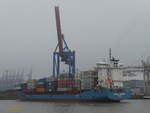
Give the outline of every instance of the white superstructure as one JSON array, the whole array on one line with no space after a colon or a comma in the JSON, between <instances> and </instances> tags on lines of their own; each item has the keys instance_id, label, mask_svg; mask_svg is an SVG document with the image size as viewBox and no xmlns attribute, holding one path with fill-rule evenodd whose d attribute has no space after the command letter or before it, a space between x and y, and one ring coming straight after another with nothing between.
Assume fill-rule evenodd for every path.
<instances>
[{"instance_id":1,"label":"white superstructure","mask_svg":"<svg viewBox=\"0 0 150 113\"><path fill-rule=\"evenodd\" d=\"M98 71L98 85L102 86L103 87L123 87L123 70L122 65L116 64L113 62L108 63L104 62L100 62L96 63L96 64Z\"/></svg>"},{"instance_id":2,"label":"white superstructure","mask_svg":"<svg viewBox=\"0 0 150 113\"><path fill-rule=\"evenodd\" d=\"M105 87L112 87L116 88L123 87L123 64L119 64L118 62L120 61L118 60L113 57L111 57L111 49L110 51L110 58L109 62L97 62L96 64L98 72L98 86Z\"/></svg>"}]
</instances>

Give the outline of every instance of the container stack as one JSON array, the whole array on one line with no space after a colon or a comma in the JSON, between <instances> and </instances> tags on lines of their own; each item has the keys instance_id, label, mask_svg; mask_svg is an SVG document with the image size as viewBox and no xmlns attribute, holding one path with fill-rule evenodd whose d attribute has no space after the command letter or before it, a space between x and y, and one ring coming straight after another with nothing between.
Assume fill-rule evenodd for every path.
<instances>
[{"instance_id":1,"label":"container stack","mask_svg":"<svg viewBox=\"0 0 150 113\"><path fill-rule=\"evenodd\" d=\"M46 91L49 92L56 91L57 89L57 81L48 81L46 87Z\"/></svg>"},{"instance_id":2,"label":"container stack","mask_svg":"<svg viewBox=\"0 0 150 113\"><path fill-rule=\"evenodd\" d=\"M73 86L71 82L69 81L71 80L62 80L58 81L58 86L57 91L68 91L72 90Z\"/></svg>"},{"instance_id":3,"label":"container stack","mask_svg":"<svg viewBox=\"0 0 150 113\"><path fill-rule=\"evenodd\" d=\"M81 81L81 89L93 89L95 86L95 82L94 78L82 78Z\"/></svg>"},{"instance_id":4,"label":"container stack","mask_svg":"<svg viewBox=\"0 0 150 113\"><path fill-rule=\"evenodd\" d=\"M47 83L47 79L45 78L41 78L43 79L40 79L37 81L36 88L35 87L36 92L43 93L46 91L45 88Z\"/></svg>"},{"instance_id":5,"label":"container stack","mask_svg":"<svg viewBox=\"0 0 150 113\"><path fill-rule=\"evenodd\" d=\"M27 83L23 83L19 86L21 86L21 89L27 89Z\"/></svg>"},{"instance_id":6,"label":"container stack","mask_svg":"<svg viewBox=\"0 0 150 113\"><path fill-rule=\"evenodd\" d=\"M80 90L81 88L81 80L79 79L65 78L57 80L54 78L50 77L48 78L44 78L36 80L31 80L26 82L28 83L21 84L19 88L18 86L18 89L23 89L27 90L24 92L34 92L34 91L38 93L45 93L59 91L67 91ZM85 81L83 87L87 86L86 87L90 84L86 83L88 84L86 85ZM86 81L88 82L87 79Z\"/></svg>"},{"instance_id":7,"label":"container stack","mask_svg":"<svg viewBox=\"0 0 150 113\"><path fill-rule=\"evenodd\" d=\"M37 85L37 81L35 79L27 81L27 89L31 89L31 90L35 89Z\"/></svg>"},{"instance_id":8,"label":"container stack","mask_svg":"<svg viewBox=\"0 0 150 113\"><path fill-rule=\"evenodd\" d=\"M82 89L81 88L81 80L79 79L75 79L75 85L78 90Z\"/></svg>"},{"instance_id":9,"label":"container stack","mask_svg":"<svg viewBox=\"0 0 150 113\"><path fill-rule=\"evenodd\" d=\"M45 88L43 87L37 87L36 90L36 92L40 93L44 93L45 92Z\"/></svg>"}]
</instances>

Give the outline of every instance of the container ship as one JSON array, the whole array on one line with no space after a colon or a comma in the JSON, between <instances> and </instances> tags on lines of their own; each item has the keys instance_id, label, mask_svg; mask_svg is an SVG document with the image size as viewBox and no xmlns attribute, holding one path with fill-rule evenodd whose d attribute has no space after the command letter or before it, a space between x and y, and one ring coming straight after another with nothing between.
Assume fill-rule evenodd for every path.
<instances>
[{"instance_id":1,"label":"container ship","mask_svg":"<svg viewBox=\"0 0 150 113\"><path fill-rule=\"evenodd\" d=\"M42 78L38 80L31 80L26 83L19 84L16 88L17 92L18 95L20 100L29 101L61 101L59 102L68 101L72 102L75 101L84 102L93 101L97 102L98 101L117 101L117 102L124 99L128 99L130 96L130 91L128 91L123 88L122 75L122 70L121 65L117 64L119 60L115 60L117 59L111 57L111 51L110 54L110 59L108 63L104 62L99 62L96 64L96 68L94 71L97 73L93 75L93 71L90 71L84 72L78 77L76 76L78 76L75 72L76 68L75 64L75 51L72 51L67 44L61 31L61 26L60 19L59 8L57 5L55 8L55 13L56 23L57 33L58 43L54 52L53 53L53 76L48 78ZM60 74L60 67L61 67L60 63L65 63L68 67L68 73L64 75Z\"/></svg>"},{"instance_id":2,"label":"container ship","mask_svg":"<svg viewBox=\"0 0 150 113\"><path fill-rule=\"evenodd\" d=\"M51 77L43 78L36 80L30 80L25 83L19 84L16 88L18 96L21 101L40 101L69 102L120 102L121 100L128 99L131 97L131 92L123 87L123 80L122 82L123 75L122 71L123 67L118 62L118 60L117 60L112 57L109 63L104 62L100 62L96 63L96 68L93 70L85 71L81 72L77 77L77 75L73 78L71 78L65 74L60 75L58 78Z\"/></svg>"},{"instance_id":3,"label":"container ship","mask_svg":"<svg viewBox=\"0 0 150 113\"><path fill-rule=\"evenodd\" d=\"M83 90L75 91L76 90L70 91L61 91L47 92L42 92L44 90L40 88L36 89L38 90L37 92L33 92L28 90L24 90L19 92L17 92L20 97L20 99L18 100L25 101L41 101L60 102L119 102L124 99L128 99L130 95L129 92L124 91L121 89L115 89L103 88L99 88L87 90ZM40 91L41 89L42 91Z\"/></svg>"},{"instance_id":4,"label":"container ship","mask_svg":"<svg viewBox=\"0 0 150 113\"><path fill-rule=\"evenodd\" d=\"M123 88L123 83L120 78L122 76L120 72L121 71L121 67L117 67L115 63L115 67L103 62L99 62L96 69L97 73L95 75L93 74L88 73L90 72L94 72L90 70L91 71L84 72L84 74L81 74L80 77L75 77L74 79L70 78L68 78L63 75L58 79L52 77L44 78L36 80L31 80L25 83L19 84L17 88L16 89L20 100L25 101L49 101L70 102L97 102L106 101L106 102L110 101L115 102L119 102L122 100L127 99L131 97L131 92L128 90ZM111 73L111 75L109 74L107 73Z\"/></svg>"}]
</instances>

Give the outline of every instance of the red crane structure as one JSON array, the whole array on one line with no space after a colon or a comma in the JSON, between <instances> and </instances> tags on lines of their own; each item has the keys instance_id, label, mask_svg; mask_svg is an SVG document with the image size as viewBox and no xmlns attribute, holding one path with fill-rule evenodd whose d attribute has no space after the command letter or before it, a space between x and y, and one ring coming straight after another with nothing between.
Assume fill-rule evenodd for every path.
<instances>
[{"instance_id":1,"label":"red crane structure","mask_svg":"<svg viewBox=\"0 0 150 113\"><path fill-rule=\"evenodd\" d=\"M64 62L67 66L68 64L69 70L69 74L72 78L74 76L75 72L75 51L71 51L68 46L64 38L64 36L61 31L61 25L60 18L59 7L57 6L55 6L55 15L56 23L57 31L58 43L54 52L53 53L53 75L54 77L58 77L60 73L60 62Z\"/></svg>"}]
</instances>

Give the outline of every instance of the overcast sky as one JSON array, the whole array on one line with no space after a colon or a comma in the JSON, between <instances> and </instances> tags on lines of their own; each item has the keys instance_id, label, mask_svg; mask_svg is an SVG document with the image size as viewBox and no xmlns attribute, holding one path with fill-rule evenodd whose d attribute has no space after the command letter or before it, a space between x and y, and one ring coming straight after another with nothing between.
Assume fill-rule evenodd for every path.
<instances>
[{"instance_id":1,"label":"overcast sky","mask_svg":"<svg viewBox=\"0 0 150 113\"><path fill-rule=\"evenodd\" d=\"M23 69L23 68L27 70L31 68L36 76L48 75L52 74L52 54L56 46L57 42L56 27L55 23L54 6L59 4L61 14L62 30L65 35L65 38L70 48L76 51L76 55L77 69L82 70L89 69L95 66L95 63L103 58L108 58L108 49L112 47L113 55L120 58L121 62L127 65L136 65L140 64L140 60L150 55L150 1L148 0L0 0L0 73L7 69Z\"/></svg>"}]
</instances>

